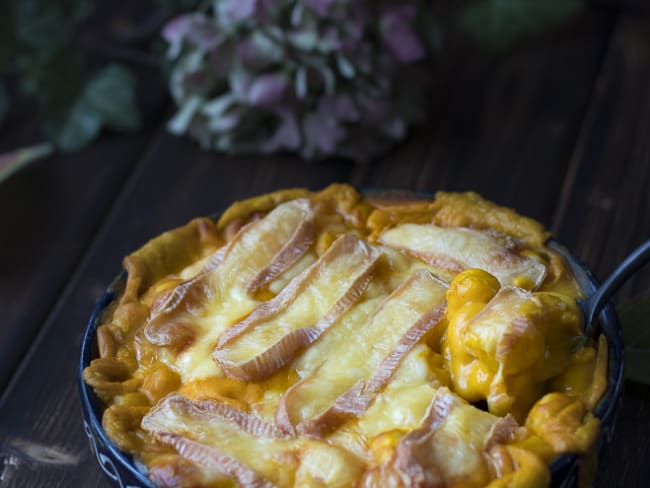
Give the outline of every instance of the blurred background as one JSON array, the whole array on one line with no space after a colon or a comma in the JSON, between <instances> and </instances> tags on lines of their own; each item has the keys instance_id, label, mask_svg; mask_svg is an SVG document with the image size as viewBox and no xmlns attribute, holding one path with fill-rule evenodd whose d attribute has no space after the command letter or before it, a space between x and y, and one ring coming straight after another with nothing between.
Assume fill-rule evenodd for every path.
<instances>
[{"instance_id":1,"label":"blurred background","mask_svg":"<svg viewBox=\"0 0 650 488\"><path fill-rule=\"evenodd\" d=\"M101 0L13 1L0 20L0 262L0 418L13 418L12 432L36 432L40 439L79 447L81 460L88 456L77 417L49 424L43 406L25 409L26 401L64 411L77 410L73 371L84 325L96 298L119 270L121 258L155 235L199 215L214 214L235 200L285 187L321 188L338 180L363 188L392 188L422 191L471 190L537 219L603 279L650 231L650 4L643 0L500 0L368 2L247 0L206 2L174 0L115 2ZM650 475L642 460L650 454L650 388L628 380L612 465L602 466L597 485L641 486ZM635 302L650 291L647 269L622 289L618 303ZM66 471L67 480L100 479L98 468ZM52 378L45 358L50 353L65 372ZM650 349L649 339L633 336L629 345ZM649 354L636 370L650 371ZM33 382L33 391L20 388L25 381Z\"/></svg>"}]
</instances>

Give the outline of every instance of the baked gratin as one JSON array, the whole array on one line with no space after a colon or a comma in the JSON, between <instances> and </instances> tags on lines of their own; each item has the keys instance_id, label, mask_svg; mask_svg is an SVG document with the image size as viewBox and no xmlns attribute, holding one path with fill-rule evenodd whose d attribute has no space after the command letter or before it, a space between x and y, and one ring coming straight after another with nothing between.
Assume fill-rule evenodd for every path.
<instances>
[{"instance_id":1,"label":"baked gratin","mask_svg":"<svg viewBox=\"0 0 650 488\"><path fill-rule=\"evenodd\" d=\"M321 191L285 190L233 204L216 220L202 217L154 239L123 260L128 277L116 301L107 309L97 330L99 356L84 370L84 379L104 402L103 427L114 443L146 466L148 476L157 486L202 487L536 487L550 484L549 463L561 453L589 453L598 437L599 422L592 412L606 388L607 345L603 336L596 343L583 338L577 301L581 293L564 260L545 244L549 236L541 224L471 193L439 193L432 199L362 195L348 185L333 185Z\"/></svg>"}]
</instances>

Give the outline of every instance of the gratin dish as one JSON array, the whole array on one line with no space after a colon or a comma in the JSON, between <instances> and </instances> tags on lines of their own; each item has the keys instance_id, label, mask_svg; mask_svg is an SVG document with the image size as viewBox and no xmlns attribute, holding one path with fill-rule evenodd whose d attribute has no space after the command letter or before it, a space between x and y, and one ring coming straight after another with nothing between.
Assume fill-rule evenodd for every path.
<instances>
[{"instance_id":1,"label":"gratin dish","mask_svg":"<svg viewBox=\"0 0 650 488\"><path fill-rule=\"evenodd\" d=\"M145 469L129 455L121 451L108 437L102 426L101 419L104 408L101 401L92 389L83 381L83 371L98 354L96 330L101 323L101 316L114 298L119 295L126 282L126 272L122 272L113 282L98 301L91 316L83 338L78 375L85 433L88 437L91 448L101 468L114 486L125 487L155 487L144 473ZM601 314L600 327L607 340L608 346L608 367L607 390L595 408L594 413L602 422L597 447L601 459L611 438L621 393L623 374L623 347L618 319L612 306L608 305ZM550 465L553 487L576 486L581 460L578 455L562 455L553 460ZM584 294L588 295L599 286L590 271L565 248L557 242L552 241L547 244L565 259Z\"/></svg>"}]
</instances>

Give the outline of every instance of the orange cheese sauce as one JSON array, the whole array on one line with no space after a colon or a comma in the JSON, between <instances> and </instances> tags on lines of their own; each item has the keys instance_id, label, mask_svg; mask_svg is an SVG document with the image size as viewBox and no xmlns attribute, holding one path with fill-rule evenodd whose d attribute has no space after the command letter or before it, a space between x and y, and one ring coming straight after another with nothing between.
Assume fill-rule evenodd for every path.
<instances>
[{"instance_id":1,"label":"orange cheese sauce","mask_svg":"<svg viewBox=\"0 0 650 488\"><path fill-rule=\"evenodd\" d=\"M363 486L378 486L395 476L399 449L403 448L403 439L422 428L431 402L444 402L443 388L465 405L454 407L432 439L468 439L465 448L487 453L488 465L478 461L466 485L473 479L499 486L522 486L518 480L526 479L542 487L548 482L547 462L560 453L589 451L598 434L598 420L591 414L606 387L607 343L602 336L597 344L584 343L576 300L582 294L562 257L544 245L550 234L539 223L486 200L474 193L439 193L434 199L392 199L386 195L364 196L348 185L333 185L321 191L284 190L233 204L215 221L200 218L156 238L123 260L129 276L119 299L106 310L97 334L99 355L84 372L84 378L106 404L103 427L119 448L136 456L150 468L150 476L164 487L177 480L180 486L235 486L230 476L202 468L141 427L141 420L170 394L179 394L194 405L216 402L274 424L285 393L320 368L314 357L335 358L336 351L319 353L317 349L364 339L350 324L365 324L382 302L414 271L425 270L447 283L443 315L404 358L364 412L348 418L328 436L315 443L287 444L304 463L282 482L289 486L318 486L323 453L355 469ZM218 322L236 323L270 300L327 252L338 237L348 232L382 250L370 280L335 325L268 377L245 381L228 374L210 356L219 339L208 332ZM198 314L200 327L183 341L155 345L147 337L146 326L154 309L160 308L175 290L199 276L213 254L283 203L306 198L313 211L313 240L303 255L269 283L237 302L247 313L242 317L228 316L228 310ZM505 259L544 265L544 279L536 289L529 278L515 277L511 283L500 283L496 277L482 269L446 267L444 260L427 260L400 248L381 244L383 233L406 223L439 228L465 228L495 236L503 242ZM518 426L507 438L485 441L471 437L459 423L483 413L471 403L487 410L485 433L493 420L513 418ZM465 486L452 466L427 468L452 486ZM183 322L194 313L189 307L172 316L174 333L197 325ZM467 249L472 250L472 233L468 233Z\"/></svg>"}]
</instances>

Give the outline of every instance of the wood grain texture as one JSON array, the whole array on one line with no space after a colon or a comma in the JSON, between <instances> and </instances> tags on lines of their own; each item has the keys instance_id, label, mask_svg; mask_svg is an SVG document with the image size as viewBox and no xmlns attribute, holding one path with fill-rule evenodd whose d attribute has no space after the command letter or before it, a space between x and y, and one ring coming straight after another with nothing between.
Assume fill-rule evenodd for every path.
<instances>
[{"instance_id":1,"label":"wood grain texture","mask_svg":"<svg viewBox=\"0 0 650 488\"><path fill-rule=\"evenodd\" d=\"M650 20L624 17L618 22L602 73L598 77L596 90L590 111L589 123L584 129L574 155L575 175L572 184L565 188L568 195L567 204L556 213L553 225L561 241L571 248L602 279L635 247L650 236L650 102L650 94L647 89L650 78ZM621 296L631 296L650 288L650 274L640 273L621 291Z\"/></svg>"},{"instance_id":2,"label":"wood grain texture","mask_svg":"<svg viewBox=\"0 0 650 488\"><path fill-rule=\"evenodd\" d=\"M566 202L556 214L555 225L559 239L570 247L603 280L627 254L644 240L650 237L650 96L650 19L623 16L616 26L590 109L589 122L584 128L572 162L575 166L573 182L565 187ZM650 424L648 420L650 405L650 387L626 383L623 404L608 456L602 463L596 486L645 486L650 478L650 464L644 461L650 457ZM618 301L650 291L650 266L646 266L619 293Z\"/></svg>"},{"instance_id":3,"label":"wood grain texture","mask_svg":"<svg viewBox=\"0 0 650 488\"><path fill-rule=\"evenodd\" d=\"M106 213L153 134L166 103L166 90L157 71L149 68L136 68L139 104L143 115L144 130L131 134L107 133L95 143L75 153L59 153L35 163L3 183L0 193L0 221L3 225L0 235L0 348L0 389L4 386L31 342L102 221ZM0 135L0 151L7 151L43 140L40 124L35 117L37 111L32 102L17 98ZM105 24L108 20L101 10L89 25ZM113 14L121 18L121 10Z\"/></svg>"},{"instance_id":4,"label":"wood grain texture","mask_svg":"<svg viewBox=\"0 0 650 488\"><path fill-rule=\"evenodd\" d=\"M82 332L95 300L120 268L121 258L148 239L195 216L216 213L232 201L283 187L302 186L317 189L335 181L347 181L359 186L402 188L427 191L473 189L500 203L510 205L549 224L568 165L610 34L610 20L599 14L589 14L551 36L522 45L503 59L461 56L441 65L440 89L432 105L432 121L372 166L358 166L335 160L310 165L294 157L232 158L201 151L192 141L178 139L158 131L104 220L103 215L88 216L88 226L99 229L73 274L68 267L58 286L67 283L42 331L0 401L0 453L9 477L0 487L108 486L92 456L82 429L76 391L76 367ZM50 447L70 462L54 465L31 459L29 445ZM107 154L105 161L122 156ZM64 198L54 191L53 199Z\"/></svg>"},{"instance_id":5,"label":"wood grain texture","mask_svg":"<svg viewBox=\"0 0 650 488\"><path fill-rule=\"evenodd\" d=\"M611 18L602 12L592 12L548 37L528 41L501 58L491 58L480 54L454 53L441 69L439 87L442 96L435 98L431 110L432 122L415 133L408 144L398 147L377 164L355 175L355 183L369 186L406 188L424 191L448 190L459 191L474 190L501 204L510 206L549 225L562 180L586 111L596 74L599 70L611 27Z\"/></svg>"},{"instance_id":6,"label":"wood grain texture","mask_svg":"<svg viewBox=\"0 0 650 488\"><path fill-rule=\"evenodd\" d=\"M618 12L619 11L625 12L627 14L648 14L650 11L650 4L645 0L590 0L593 6L606 7L614 9Z\"/></svg>"}]
</instances>

